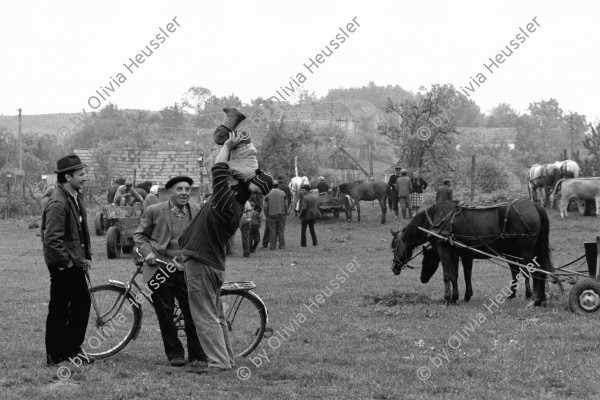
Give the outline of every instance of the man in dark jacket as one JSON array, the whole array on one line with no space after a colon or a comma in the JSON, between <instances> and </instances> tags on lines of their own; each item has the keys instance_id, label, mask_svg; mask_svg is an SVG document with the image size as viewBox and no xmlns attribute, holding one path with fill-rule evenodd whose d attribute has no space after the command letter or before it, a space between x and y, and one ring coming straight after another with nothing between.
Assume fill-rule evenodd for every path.
<instances>
[{"instance_id":1,"label":"man in dark jacket","mask_svg":"<svg viewBox=\"0 0 600 400\"><path fill-rule=\"evenodd\" d=\"M320 213L318 209L318 201L317 197L310 193L310 185L303 185L301 188L303 194L300 207L301 229L301 247L306 247L306 228L309 227L312 240L313 246L317 246L317 238L314 227L315 220L320 217Z\"/></svg>"},{"instance_id":2,"label":"man in dark jacket","mask_svg":"<svg viewBox=\"0 0 600 400\"><path fill-rule=\"evenodd\" d=\"M322 175L318 178L318 182L317 187L319 193L326 193L328 192L330 188L325 179Z\"/></svg>"},{"instance_id":3,"label":"man in dark jacket","mask_svg":"<svg viewBox=\"0 0 600 400\"><path fill-rule=\"evenodd\" d=\"M395 173L391 175L388 181L389 192L388 201L389 208L394 211L396 218L399 214L398 205L398 196L396 188L396 182L400 174L401 167L396 165L395 169Z\"/></svg>"},{"instance_id":4,"label":"man in dark jacket","mask_svg":"<svg viewBox=\"0 0 600 400\"><path fill-rule=\"evenodd\" d=\"M75 357L82 351L81 346L84 340L88 322L91 301L86 280L86 270L91 264L91 250L85 205L80 190L86 180L84 167L86 167L76 155L69 155L57 161L57 187L52 193L42 215L41 235L43 244L44 258L50 274L50 292L49 311L47 319L45 340L48 365L54 365ZM79 358L84 364L94 361L91 357L85 355Z\"/></svg>"},{"instance_id":5,"label":"man in dark jacket","mask_svg":"<svg viewBox=\"0 0 600 400\"><path fill-rule=\"evenodd\" d=\"M212 177L213 195L183 232L179 240L180 247L184 257L184 265L191 313L202 347L208 358L208 367L193 372L201 373L228 370L235 366L234 356L229 338L228 329L220 297L221 288L224 281L225 265L225 244L235 233L239 226L245 203L250 197L252 192L266 194L270 191L273 181L271 177L257 170L256 175L247 183L240 181L237 186L229 187L229 180L233 177L227 163L231 149L236 147L243 138L236 132L232 132L215 159L215 163L212 169Z\"/></svg>"},{"instance_id":6,"label":"man in dark jacket","mask_svg":"<svg viewBox=\"0 0 600 400\"><path fill-rule=\"evenodd\" d=\"M451 186L451 180L449 179L444 179L443 184L443 186L439 187L437 190L436 199L436 203L437 203L445 201L452 201L453 199L453 194Z\"/></svg>"},{"instance_id":7,"label":"man in dark jacket","mask_svg":"<svg viewBox=\"0 0 600 400\"><path fill-rule=\"evenodd\" d=\"M200 344L190 311L187 288L183 271L171 270L157 265L156 258L168 261L180 255L178 240L184 229L199 212L199 207L189 201L193 180L186 176L178 176L170 179L164 186L171 193L168 201L149 206L142 215L140 223L133 237L134 241L140 252L146 258L146 264L143 269L143 281L148 285L159 325L165 353L171 365L175 367L180 367L186 364L184 347L178 337L178 331L173 319L175 299L178 301L184 320L188 351L188 361L206 362L207 358Z\"/></svg>"},{"instance_id":8,"label":"man in dark jacket","mask_svg":"<svg viewBox=\"0 0 600 400\"><path fill-rule=\"evenodd\" d=\"M289 201L283 191L278 188L278 181L273 181L273 189L264 197L264 213L267 219L267 223L269 227L270 235L270 250L275 250L277 242L277 238L279 238L279 249L285 249L285 231L286 217L288 213L289 205Z\"/></svg>"}]
</instances>

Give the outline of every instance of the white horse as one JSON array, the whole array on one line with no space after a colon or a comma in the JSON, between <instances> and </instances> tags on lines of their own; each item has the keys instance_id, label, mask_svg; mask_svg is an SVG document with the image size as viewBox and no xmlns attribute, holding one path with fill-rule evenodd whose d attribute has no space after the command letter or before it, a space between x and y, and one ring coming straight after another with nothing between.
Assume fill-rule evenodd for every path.
<instances>
[{"instance_id":1,"label":"white horse","mask_svg":"<svg viewBox=\"0 0 600 400\"><path fill-rule=\"evenodd\" d=\"M569 160L563 161L558 161L553 164L558 167L561 172L562 178L579 178L580 169L578 165L575 161Z\"/></svg>"},{"instance_id":2,"label":"white horse","mask_svg":"<svg viewBox=\"0 0 600 400\"><path fill-rule=\"evenodd\" d=\"M310 182L307 176L300 177L296 176L296 177L291 178L289 185L288 185L292 194L292 204L294 204L294 210L296 214L299 212L299 207L298 200L300 192L301 185L310 185Z\"/></svg>"}]
</instances>

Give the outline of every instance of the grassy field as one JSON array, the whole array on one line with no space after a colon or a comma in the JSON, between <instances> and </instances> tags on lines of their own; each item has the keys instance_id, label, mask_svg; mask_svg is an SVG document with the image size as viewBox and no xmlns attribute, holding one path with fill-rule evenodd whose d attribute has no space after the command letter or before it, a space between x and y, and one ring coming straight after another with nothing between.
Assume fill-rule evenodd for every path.
<instances>
[{"instance_id":1,"label":"grassy field","mask_svg":"<svg viewBox=\"0 0 600 400\"><path fill-rule=\"evenodd\" d=\"M473 274L474 295L470 302L448 307L443 306L443 284L440 270L428 285L420 284L419 271L405 270L399 277L391 273L390 227L398 228L396 220L380 226L378 208L368 203L363 205L363 222L330 219L316 224L319 247L300 248L298 219L289 218L286 230L287 249L272 252L259 249L250 259L243 259L238 236L234 255L227 262L227 280L254 280L258 293L269 307L269 324L278 339L265 340L249 358L237 360L241 369L209 376L193 374L168 366L153 310L146 305L142 333L120 353L77 372L67 382L56 379L56 369L45 366L44 334L50 281L43 259L38 230L28 230L26 220L0 220L0 250L3 257L0 269L5 286L0 294L1 399L199 399L203 398L236 399L346 399L583 399L600 398L600 369L597 362L600 349L598 316L582 317L568 311L559 296L552 297L546 309L525 309L524 291L521 287L516 299L493 306L492 301L510 281L510 271L487 262L476 261ZM561 222L556 211L550 211L553 260L559 266L583 254L583 240L593 240L599 231L597 219L570 214L570 219ZM130 259L107 260L104 237L93 236L94 264L91 278L96 285L110 278L124 280L134 266ZM461 271L459 287L464 292Z\"/></svg>"}]
</instances>

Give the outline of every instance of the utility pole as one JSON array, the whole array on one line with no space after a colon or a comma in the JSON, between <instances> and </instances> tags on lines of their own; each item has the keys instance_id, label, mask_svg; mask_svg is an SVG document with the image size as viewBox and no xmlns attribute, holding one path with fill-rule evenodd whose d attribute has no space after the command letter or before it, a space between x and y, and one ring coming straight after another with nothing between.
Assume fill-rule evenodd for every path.
<instances>
[{"instance_id":1,"label":"utility pole","mask_svg":"<svg viewBox=\"0 0 600 400\"><path fill-rule=\"evenodd\" d=\"M19 108L18 111L19 112L18 119L18 126L19 146L19 170L22 170L22 119L22 108Z\"/></svg>"}]
</instances>

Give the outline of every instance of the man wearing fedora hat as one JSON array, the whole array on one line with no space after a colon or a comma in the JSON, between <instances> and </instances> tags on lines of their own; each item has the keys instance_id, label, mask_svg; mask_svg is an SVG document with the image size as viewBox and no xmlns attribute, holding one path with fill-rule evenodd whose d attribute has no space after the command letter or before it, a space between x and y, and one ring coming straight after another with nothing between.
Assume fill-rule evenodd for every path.
<instances>
[{"instance_id":1,"label":"man wearing fedora hat","mask_svg":"<svg viewBox=\"0 0 600 400\"><path fill-rule=\"evenodd\" d=\"M207 358L200 344L190 311L187 288L183 271L174 270L170 271L158 266L155 259L170 260L180 255L178 240L185 228L199 212L199 207L189 201L191 187L193 180L186 176L178 176L170 179L164 186L170 193L169 201L148 206L142 216L139 226L134 234L134 241L140 252L146 258L146 264L143 269L143 280L148 284L159 324L165 352L172 366L180 367L186 364L184 347L178 337L177 328L173 320L175 299L179 302L184 319L188 351L188 361L206 362Z\"/></svg>"},{"instance_id":2,"label":"man wearing fedora hat","mask_svg":"<svg viewBox=\"0 0 600 400\"><path fill-rule=\"evenodd\" d=\"M191 312L202 347L208 358L208 367L191 371L201 373L228 370L235 366L234 358L220 295L225 273L225 244L236 232L240 224L245 205L253 192L265 195L270 191L273 181L271 177L257 170L249 182L239 180L237 185L230 187L228 181L233 177L227 162L231 149L235 148L243 138L236 132L231 132L217 155L212 170L212 196L184 231L179 240L184 258L185 275L188 288L188 294Z\"/></svg>"},{"instance_id":3,"label":"man wearing fedora hat","mask_svg":"<svg viewBox=\"0 0 600 400\"><path fill-rule=\"evenodd\" d=\"M48 306L49 311L47 319L45 340L48 365L54 365L75 357L80 354L87 327L91 303L86 280L86 270L91 264L91 250L85 205L80 191L86 180L84 167L86 167L77 155L69 155L57 161L57 186L50 196L42 215L41 235L43 244L44 259L50 274L50 300ZM90 356L80 357L82 362L87 363L94 361Z\"/></svg>"}]
</instances>

